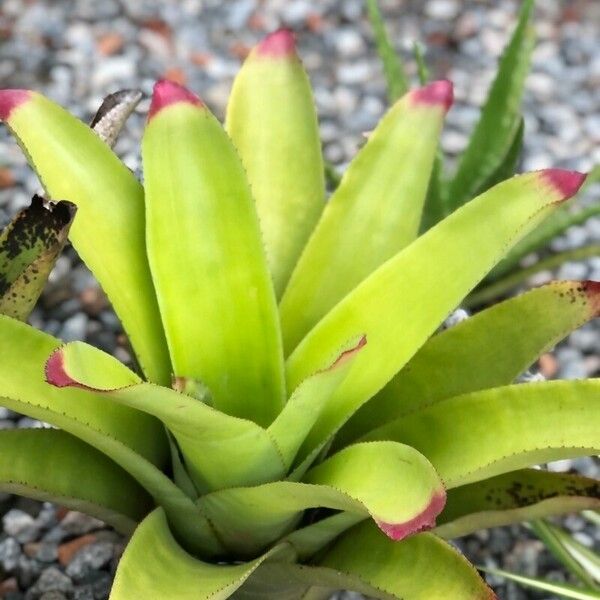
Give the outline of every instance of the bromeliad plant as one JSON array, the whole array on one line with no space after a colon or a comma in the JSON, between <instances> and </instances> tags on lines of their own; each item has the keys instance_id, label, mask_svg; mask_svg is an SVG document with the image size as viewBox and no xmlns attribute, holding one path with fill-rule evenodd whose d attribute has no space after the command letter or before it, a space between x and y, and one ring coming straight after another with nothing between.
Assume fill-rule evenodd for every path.
<instances>
[{"instance_id":1,"label":"bromeliad plant","mask_svg":"<svg viewBox=\"0 0 600 600\"><path fill-rule=\"evenodd\" d=\"M600 311L600 284L592 282L558 282L495 306L438 335L441 322L512 246L576 192L585 176L555 169L526 174L499 183L418 238L419 224L442 122L452 100L452 84L442 80L408 93L394 104L354 160L334 195L326 204L317 122L309 84L295 51L293 34L281 29L255 47L235 81L224 130L197 96L168 80L156 84L142 147L145 187L87 127L38 93L16 90L0 91L0 115L15 135L52 198L69 198L79 209L69 236L108 294L131 340L141 370L138 374L102 351L80 342L65 344L9 317L0 318L0 390L5 405L51 423L60 429L0 432L0 489L61 502L92 514L133 535L121 561L110 598L325 598L335 589L350 588L381 599L492 598L494 593L446 540L485 527L600 505L597 481L525 468L532 464L599 451L600 387L598 380L511 385L517 376L554 343Z\"/></svg>"}]
</instances>

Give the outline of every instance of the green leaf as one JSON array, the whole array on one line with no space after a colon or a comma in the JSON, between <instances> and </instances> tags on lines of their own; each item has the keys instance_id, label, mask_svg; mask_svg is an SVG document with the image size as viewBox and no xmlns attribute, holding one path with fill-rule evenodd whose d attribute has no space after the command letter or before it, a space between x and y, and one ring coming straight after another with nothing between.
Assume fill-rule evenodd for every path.
<instances>
[{"instance_id":1,"label":"green leaf","mask_svg":"<svg viewBox=\"0 0 600 600\"><path fill-rule=\"evenodd\" d=\"M534 533L540 538L547 548L563 566L575 576L587 588L600 591L593 578L576 559L575 556L582 558L589 556L596 560L596 569L600 561L596 555L588 548L582 545L578 545L573 538L565 533L560 528L554 527L540 519L532 522L531 527ZM581 549L585 549L585 554L580 553Z\"/></svg>"},{"instance_id":2,"label":"green leaf","mask_svg":"<svg viewBox=\"0 0 600 600\"><path fill-rule=\"evenodd\" d=\"M520 105L535 39L534 32L530 22L535 0L524 0L520 12L518 23L513 35L500 60L498 71L482 110L480 119L459 162L458 168L449 186L449 198L453 208L457 208L472 198L497 171L507 155L514 139L520 123Z\"/></svg>"},{"instance_id":3,"label":"green leaf","mask_svg":"<svg viewBox=\"0 0 600 600\"><path fill-rule=\"evenodd\" d=\"M600 599L600 593L593 590L586 590L572 586L567 584L551 582L546 580L514 574L500 569L478 567L481 571L514 581L524 586L539 590L556 594L564 598L579 600L596 600Z\"/></svg>"},{"instance_id":4,"label":"green leaf","mask_svg":"<svg viewBox=\"0 0 600 600\"><path fill-rule=\"evenodd\" d=\"M404 600L430 600L434 598L445 598L489 600L497 598L481 579L471 564L450 545L430 533L419 534L397 543L385 538L371 523L366 522L353 527L320 559L318 564L372 586L376 591L375 598L396 598Z\"/></svg>"},{"instance_id":5,"label":"green leaf","mask_svg":"<svg viewBox=\"0 0 600 600\"><path fill-rule=\"evenodd\" d=\"M71 203L63 201L45 208L42 197L35 195L32 200L30 206L20 211L0 235L0 314L4 314L20 320L26 320L42 292L48 277L67 239L67 235L77 208Z\"/></svg>"},{"instance_id":6,"label":"green leaf","mask_svg":"<svg viewBox=\"0 0 600 600\"><path fill-rule=\"evenodd\" d=\"M481 529L506 525L538 518L579 511L583 509L600 507L600 485L596 480L572 474L554 473L533 469L526 469L507 473L450 490L444 510L440 515L435 533L447 539L463 536Z\"/></svg>"},{"instance_id":7,"label":"green leaf","mask_svg":"<svg viewBox=\"0 0 600 600\"><path fill-rule=\"evenodd\" d=\"M203 562L186 553L179 545L171 533L164 513L161 509L155 509L137 528L119 563L109 600L130 600L134 598L176 598L180 600L223 600L230 597L259 565L270 556L267 554L251 562L232 565L219 565Z\"/></svg>"},{"instance_id":8,"label":"green leaf","mask_svg":"<svg viewBox=\"0 0 600 600\"><path fill-rule=\"evenodd\" d=\"M189 396L170 389L132 379L133 374L113 357L93 347L81 342L74 342L61 347L52 356L50 364L58 366L49 376L51 381L60 386L83 387L96 395L97 399L105 405L121 404L154 416L161 420L174 435L185 459L185 465L199 493L226 487L245 485L254 485L283 477L285 472L283 459L275 442L264 429L253 422L226 415ZM115 377L116 371L127 370L130 378L124 373ZM108 372L114 374L109 378L105 377Z\"/></svg>"},{"instance_id":9,"label":"green leaf","mask_svg":"<svg viewBox=\"0 0 600 600\"><path fill-rule=\"evenodd\" d=\"M124 89L108 95L104 99L101 105L92 120L90 126L95 133L110 147L114 146L118 136L122 129L126 121L141 100L143 95L140 90L132 89Z\"/></svg>"},{"instance_id":10,"label":"green leaf","mask_svg":"<svg viewBox=\"0 0 600 600\"><path fill-rule=\"evenodd\" d=\"M148 253L175 375L202 381L210 390L216 409L234 416L251 419L262 425L269 425L282 408L284 400L283 360L276 303L260 236L259 225L250 191L241 163L231 142L218 122L195 95L174 83L164 80L156 84L142 147L146 190Z\"/></svg>"},{"instance_id":11,"label":"green leaf","mask_svg":"<svg viewBox=\"0 0 600 600\"><path fill-rule=\"evenodd\" d=\"M420 85L423 86L429 81L430 75L428 67L424 56L425 50L424 46L418 42L416 40L413 44L413 52L417 68Z\"/></svg>"},{"instance_id":12,"label":"green leaf","mask_svg":"<svg viewBox=\"0 0 600 600\"><path fill-rule=\"evenodd\" d=\"M51 429L19 429L0 431L0 491L31 497L40 500L56 502L73 510L81 511L99 518L123 533L128 534L152 507L151 498L133 478L102 453L74 437L62 431Z\"/></svg>"},{"instance_id":13,"label":"green leaf","mask_svg":"<svg viewBox=\"0 0 600 600\"><path fill-rule=\"evenodd\" d=\"M600 285L593 282L566 281L551 283L491 307L432 337L378 395L359 409L342 430L336 440L337 446L356 439L370 430L439 400L461 394L512 383L520 374L527 370L542 353L550 349L570 332L589 320L600 315Z\"/></svg>"},{"instance_id":14,"label":"green leaf","mask_svg":"<svg viewBox=\"0 0 600 600\"><path fill-rule=\"evenodd\" d=\"M250 54L235 78L227 110L226 128L242 159L255 200L273 282L278 298L283 291L295 264L325 205L324 172L316 111L309 80L296 52L293 32L281 29L266 37Z\"/></svg>"},{"instance_id":15,"label":"green leaf","mask_svg":"<svg viewBox=\"0 0 600 600\"><path fill-rule=\"evenodd\" d=\"M0 94L0 115L14 134L51 199L66 199L77 205L78 212L69 236L81 257L97 278L112 303L128 334L143 371L150 380L164 384L170 383L171 369L153 285L146 256L143 189L131 172L90 128L57 105L39 94L22 90L2 90Z\"/></svg>"},{"instance_id":16,"label":"green leaf","mask_svg":"<svg viewBox=\"0 0 600 600\"><path fill-rule=\"evenodd\" d=\"M490 282L500 278L514 269L524 257L548 244L549 241L558 236L571 226L581 224L591 217L600 214L600 202L596 202L586 207L574 211L573 202L569 202L544 220L541 224L522 239L490 273L486 279ZM578 195L583 194L587 188L600 180L600 165L596 165L588 175Z\"/></svg>"},{"instance_id":17,"label":"green leaf","mask_svg":"<svg viewBox=\"0 0 600 600\"><path fill-rule=\"evenodd\" d=\"M286 471L290 468L303 441L317 419L328 400L347 374L350 366L358 352L366 345L366 338L362 337L357 341L354 340L337 353L337 358L329 365L304 381L294 392L273 424L269 427L268 431L280 450L284 460Z\"/></svg>"},{"instance_id":18,"label":"green leaf","mask_svg":"<svg viewBox=\"0 0 600 600\"><path fill-rule=\"evenodd\" d=\"M340 302L311 332L301 343L287 361L288 388L293 390L309 375L326 363L329 356L347 340L358 335L366 335L369 343L354 361L348 375L323 411L300 452L301 457L306 456L330 437L361 405L381 389L407 362L461 300L503 255L507 249L543 219L561 200L575 192L583 179L577 174L563 171L552 170L518 176L493 188L449 217L387 262Z\"/></svg>"},{"instance_id":19,"label":"green leaf","mask_svg":"<svg viewBox=\"0 0 600 600\"><path fill-rule=\"evenodd\" d=\"M368 14L375 40L378 53L383 66L387 87L389 103L392 103L408 91L409 87L408 79L402 62L399 55L396 52L386 31L386 27L379 8L377 0L366 0Z\"/></svg>"},{"instance_id":20,"label":"green leaf","mask_svg":"<svg viewBox=\"0 0 600 600\"><path fill-rule=\"evenodd\" d=\"M451 102L452 88L449 82L439 81L407 94L389 110L346 171L340 185L330 199L317 226L300 259L282 299L280 309L285 350L289 354L308 331L340 300L375 269L416 238L430 172L445 112Z\"/></svg>"},{"instance_id":21,"label":"green leaf","mask_svg":"<svg viewBox=\"0 0 600 600\"><path fill-rule=\"evenodd\" d=\"M535 464L561 459L598 453L600 446L598 431L600 427L600 378L584 381L556 381L515 385L485 390L439 401L401 418L368 434L364 440L390 439L411 445L428 457L449 489Z\"/></svg>"},{"instance_id":22,"label":"green leaf","mask_svg":"<svg viewBox=\"0 0 600 600\"><path fill-rule=\"evenodd\" d=\"M231 488L203 496L199 500L199 505L208 517L226 546L237 554L252 555L283 535L296 523L303 511L309 508L324 507L372 517L387 535L397 540L434 525L436 516L444 506L445 493L435 472L427 461L412 448L399 444L385 442L351 446L334 455L307 473L303 483L280 481L247 488Z\"/></svg>"},{"instance_id":23,"label":"green leaf","mask_svg":"<svg viewBox=\"0 0 600 600\"><path fill-rule=\"evenodd\" d=\"M191 542L197 539L204 550L215 553L219 548L208 525L202 518L194 504L162 471L168 460L168 448L162 425L159 421L135 410L107 402L87 389L59 389L43 381L47 360L60 345L60 341L29 326L4 316L0 316L0 376L1 404L6 407L47 422L72 434L104 453L132 475L154 498L158 504L164 505L179 534ZM102 371L94 370L95 376L102 379ZM104 379L114 375L106 371ZM134 377L125 367L120 368ZM125 377L123 371L118 377Z\"/></svg>"}]
</instances>

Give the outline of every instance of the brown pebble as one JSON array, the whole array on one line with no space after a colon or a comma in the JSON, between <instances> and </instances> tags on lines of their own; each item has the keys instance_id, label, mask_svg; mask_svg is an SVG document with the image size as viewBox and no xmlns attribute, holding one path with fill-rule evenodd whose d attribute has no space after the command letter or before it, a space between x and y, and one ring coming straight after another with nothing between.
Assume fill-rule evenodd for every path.
<instances>
[{"instance_id":1,"label":"brown pebble","mask_svg":"<svg viewBox=\"0 0 600 600\"><path fill-rule=\"evenodd\" d=\"M97 48L99 53L104 56L110 56L120 52L124 45L124 40L121 34L114 32L113 32L102 35L97 42Z\"/></svg>"},{"instance_id":2,"label":"brown pebble","mask_svg":"<svg viewBox=\"0 0 600 600\"><path fill-rule=\"evenodd\" d=\"M31 543L26 543L23 547L24 552L28 557L33 558L37 553L41 544L39 543L41 542L29 542Z\"/></svg>"},{"instance_id":3,"label":"brown pebble","mask_svg":"<svg viewBox=\"0 0 600 600\"><path fill-rule=\"evenodd\" d=\"M181 85L186 85L187 77L185 73L182 68L176 67L172 67L167 69L164 73L164 78Z\"/></svg>"},{"instance_id":4,"label":"brown pebble","mask_svg":"<svg viewBox=\"0 0 600 600\"><path fill-rule=\"evenodd\" d=\"M5 167L0 167L0 189L4 189L6 188L13 187L15 183L15 179L13 174L11 170Z\"/></svg>"},{"instance_id":5,"label":"brown pebble","mask_svg":"<svg viewBox=\"0 0 600 600\"><path fill-rule=\"evenodd\" d=\"M558 364L556 359L551 353L546 353L541 355L539 359L539 367L541 374L548 379L553 378L556 374L558 370Z\"/></svg>"},{"instance_id":6,"label":"brown pebble","mask_svg":"<svg viewBox=\"0 0 600 600\"><path fill-rule=\"evenodd\" d=\"M0 582L0 598L3 598L5 594L7 594L10 592L18 592L18 585L16 577L10 577Z\"/></svg>"},{"instance_id":7,"label":"brown pebble","mask_svg":"<svg viewBox=\"0 0 600 600\"><path fill-rule=\"evenodd\" d=\"M85 311L89 315L96 316L109 306L107 298L103 291L98 287L88 287L81 292L80 296L80 300Z\"/></svg>"},{"instance_id":8,"label":"brown pebble","mask_svg":"<svg viewBox=\"0 0 600 600\"><path fill-rule=\"evenodd\" d=\"M60 545L58 548L58 558L61 565L65 566L70 563L72 557L82 548L96 541L96 536L93 534L87 534L71 541Z\"/></svg>"}]
</instances>

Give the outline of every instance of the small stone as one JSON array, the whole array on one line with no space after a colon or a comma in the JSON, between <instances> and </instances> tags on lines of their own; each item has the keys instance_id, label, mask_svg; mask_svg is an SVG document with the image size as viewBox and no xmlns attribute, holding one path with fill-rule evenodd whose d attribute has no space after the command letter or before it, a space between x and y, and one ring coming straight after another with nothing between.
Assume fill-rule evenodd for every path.
<instances>
[{"instance_id":1,"label":"small stone","mask_svg":"<svg viewBox=\"0 0 600 600\"><path fill-rule=\"evenodd\" d=\"M430 0L425 7L425 12L428 17L439 20L451 20L457 17L460 10L460 6L459 3L453 0Z\"/></svg>"},{"instance_id":2,"label":"small stone","mask_svg":"<svg viewBox=\"0 0 600 600\"><path fill-rule=\"evenodd\" d=\"M0 564L4 572L12 572L18 564L19 557L21 556L21 548L19 543L12 537L8 537L0 542Z\"/></svg>"},{"instance_id":3,"label":"small stone","mask_svg":"<svg viewBox=\"0 0 600 600\"><path fill-rule=\"evenodd\" d=\"M85 338L86 329L88 318L84 313L78 313L65 321L59 335L62 340L66 342L80 340L84 340Z\"/></svg>"},{"instance_id":4,"label":"small stone","mask_svg":"<svg viewBox=\"0 0 600 600\"><path fill-rule=\"evenodd\" d=\"M365 48L365 44L363 38L359 35L355 29L347 28L338 31L335 37L335 44L337 52L342 56L352 58L363 55Z\"/></svg>"},{"instance_id":5,"label":"small stone","mask_svg":"<svg viewBox=\"0 0 600 600\"><path fill-rule=\"evenodd\" d=\"M67 596L66 596L62 593L58 591L50 591L45 593L40 596L39 600L67 600Z\"/></svg>"},{"instance_id":6,"label":"small stone","mask_svg":"<svg viewBox=\"0 0 600 600\"><path fill-rule=\"evenodd\" d=\"M34 587L38 592L42 593L54 591L69 593L73 590L73 585L70 579L56 567L49 567L43 571Z\"/></svg>"},{"instance_id":7,"label":"small stone","mask_svg":"<svg viewBox=\"0 0 600 600\"><path fill-rule=\"evenodd\" d=\"M96 541L96 536L93 534L87 534L60 545L57 552L59 561L61 565L65 566L70 563L74 555L84 547Z\"/></svg>"},{"instance_id":8,"label":"small stone","mask_svg":"<svg viewBox=\"0 0 600 600\"><path fill-rule=\"evenodd\" d=\"M76 553L66 568L66 574L74 580L79 582L89 573L99 569L109 563L114 553L114 545L108 542L91 543L84 547Z\"/></svg>"},{"instance_id":9,"label":"small stone","mask_svg":"<svg viewBox=\"0 0 600 600\"><path fill-rule=\"evenodd\" d=\"M15 538L18 542L23 543L31 542L36 539L39 533L39 527L32 516L18 509L10 509L3 517L3 521L4 531L9 535Z\"/></svg>"},{"instance_id":10,"label":"small stone","mask_svg":"<svg viewBox=\"0 0 600 600\"><path fill-rule=\"evenodd\" d=\"M539 359L539 367L540 371L545 378L549 379L555 376L558 370L558 364L555 357L551 353L546 353L541 355Z\"/></svg>"},{"instance_id":11,"label":"small stone","mask_svg":"<svg viewBox=\"0 0 600 600\"><path fill-rule=\"evenodd\" d=\"M94 591L93 587L90 583L85 585L76 587L74 591L73 600L95 600Z\"/></svg>"},{"instance_id":12,"label":"small stone","mask_svg":"<svg viewBox=\"0 0 600 600\"><path fill-rule=\"evenodd\" d=\"M57 550L57 544L52 542L41 542L38 546L37 552L35 553L34 558L39 561L43 563L49 563L53 562L57 559L58 555Z\"/></svg>"},{"instance_id":13,"label":"small stone","mask_svg":"<svg viewBox=\"0 0 600 600\"><path fill-rule=\"evenodd\" d=\"M104 523L98 519L77 511L69 511L60 523L65 532L71 535L84 535L96 529L100 529L104 527Z\"/></svg>"},{"instance_id":14,"label":"small stone","mask_svg":"<svg viewBox=\"0 0 600 600\"><path fill-rule=\"evenodd\" d=\"M20 587L26 589L30 587L38 578L43 569L42 564L33 558L29 558L24 555L20 555L16 571L17 576Z\"/></svg>"}]
</instances>

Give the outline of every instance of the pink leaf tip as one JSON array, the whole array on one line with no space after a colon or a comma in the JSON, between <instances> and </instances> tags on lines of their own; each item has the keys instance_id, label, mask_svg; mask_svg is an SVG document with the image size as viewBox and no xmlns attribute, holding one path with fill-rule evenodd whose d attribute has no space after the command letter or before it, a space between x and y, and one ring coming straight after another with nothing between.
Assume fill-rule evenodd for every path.
<instances>
[{"instance_id":1,"label":"pink leaf tip","mask_svg":"<svg viewBox=\"0 0 600 600\"><path fill-rule=\"evenodd\" d=\"M286 28L282 28L268 35L260 42L256 48L256 50L259 55L279 58L289 56L295 54L296 49L295 36L292 30Z\"/></svg>"},{"instance_id":2,"label":"pink leaf tip","mask_svg":"<svg viewBox=\"0 0 600 600\"><path fill-rule=\"evenodd\" d=\"M436 518L443 509L446 502L446 493L443 489L434 494L429 503L422 512L411 519L402 523L389 523L377 520L377 524L384 533L393 540L398 541L417 533L431 529L436 526Z\"/></svg>"},{"instance_id":3,"label":"pink leaf tip","mask_svg":"<svg viewBox=\"0 0 600 600\"><path fill-rule=\"evenodd\" d=\"M148 115L149 120L158 112L167 106L181 102L190 104L201 107L204 105L201 99L191 91L177 83L166 79L163 79L156 82L154 86L151 104Z\"/></svg>"},{"instance_id":4,"label":"pink leaf tip","mask_svg":"<svg viewBox=\"0 0 600 600\"><path fill-rule=\"evenodd\" d=\"M445 111L449 110L453 103L454 97L453 86L452 82L445 80L438 80L411 92L412 101L416 104L434 105L438 105L443 107Z\"/></svg>"},{"instance_id":5,"label":"pink leaf tip","mask_svg":"<svg viewBox=\"0 0 600 600\"><path fill-rule=\"evenodd\" d=\"M561 197L560 201L567 200L576 194L583 184L588 174L581 173L576 171L572 171L560 169L547 169L540 172L545 183L552 187Z\"/></svg>"},{"instance_id":6,"label":"pink leaf tip","mask_svg":"<svg viewBox=\"0 0 600 600\"><path fill-rule=\"evenodd\" d=\"M31 97L31 91L20 89L4 89L0 91L0 120L4 121L8 120L12 111L25 102Z\"/></svg>"},{"instance_id":7,"label":"pink leaf tip","mask_svg":"<svg viewBox=\"0 0 600 600\"><path fill-rule=\"evenodd\" d=\"M591 308L592 314L595 317L600 317L600 281L587 280L581 283L583 291L586 295Z\"/></svg>"},{"instance_id":8,"label":"pink leaf tip","mask_svg":"<svg viewBox=\"0 0 600 600\"><path fill-rule=\"evenodd\" d=\"M50 356L45 365L45 375L47 383L48 383L56 387L69 387L77 383L67 374L64 363L64 356L62 348L57 348Z\"/></svg>"}]
</instances>

